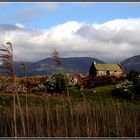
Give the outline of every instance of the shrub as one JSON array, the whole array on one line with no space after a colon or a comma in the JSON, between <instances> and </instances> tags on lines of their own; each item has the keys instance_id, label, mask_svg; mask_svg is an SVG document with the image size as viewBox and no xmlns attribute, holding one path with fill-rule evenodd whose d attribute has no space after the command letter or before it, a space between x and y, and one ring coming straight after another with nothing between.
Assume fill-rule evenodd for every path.
<instances>
[{"instance_id":1,"label":"shrub","mask_svg":"<svg viewBox=\"0 0 140 140\"><path fill-rule=\"evenodd\" d=\"M112 91L112 95L116 97L125 98L134 98L132 97L134 92L133 91L133 82L131 81L125 80L116 85L114 89Z\"/></svg>"},{"instance_id":2,"label":"shrub","mask_svg":"<svg viewBox=\"0 0 140 140\"><path fill-rule=\"evenodd\" d=\"M119 82L119 81L123 79L122 77L108 76L110 77L106 76L98 76L93 78L89 76L83 79L82 80L82 85L85 87L92 88L98 86L110 85L114 85Z\"/></svg>"},{"instance_id":3,"label":"shrub","mask_svg":"<svg viewBox=\"0 0 140 140\"><path fill-rule=\"evenodd\" d=\"M55 92L56 93L64 93L65 89L66 91L67 85L67 80L65 74L61 73L56 73L54 74L45 81L44 82L43 84L46 86L48 92L51 93Z\"/></svg>"},{"instance_id":4,"label":"shrub","mask_svg":"<svg viewBox=\"0 0 140 140\"><path fill-rule=\"evenodd\" d=\"M134 89L134 91L135 95L140 96L140 79L135 79L135 81L133 81Z\"/></svg>"},{"instance_id":5,"label":"shrub","mask_svg":"<svg viewBox=\"0 0 140 140\"><path fill-rule=\"evenodd\" d=\"M127 75L127 79L130 81L132 81L136 79L139 75L139 72L135 71L136 70L131 70Z\"/></svg>"}]
</instances>

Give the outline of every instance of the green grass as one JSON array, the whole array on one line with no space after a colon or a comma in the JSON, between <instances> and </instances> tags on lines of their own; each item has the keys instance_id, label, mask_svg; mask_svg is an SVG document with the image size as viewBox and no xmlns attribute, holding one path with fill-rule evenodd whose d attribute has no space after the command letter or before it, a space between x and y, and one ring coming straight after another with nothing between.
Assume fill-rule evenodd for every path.
<instances>
[{"instance_id":1,"label":"green grass","mask_svg":"<svg viewBox=\"0 0 140 140\"><path fill-rule=\"evenodd\" d=\"M81 91L77 88L75 87L71 87L68 89L70 97L71 102L75 102L80 103L84 102L85 99L87 101L85 102L92 103L101 104L105 106L109 106L112 102L119 102L122 106L127 107L131 107L131 108L140 106L140 100L131 100L119 99L112 97L111 92L114 87L113 85L106 85L108 86L104 86L88 89L89 88L84 88L82 92L84 96L82 97L80 97L80 93ZM27 102L29 106L32 104L36 105L37 106L41 106L49 102L50 106L55 107L56 105L60 105L67 104L68 102L68 98L66 94L64 95L56 95L58 94L53 95L47 94L46 91L43 91L38 94L36 92L32 94L28 94L27 97L28 98ZM13 102L13 96L12 94L4 93L0 92L0 106L12 106ZM19 94L19 97L21 105L24 106L26 102L26 94ZM125 105L127 102L127 106Z\"/></svg>"},{"instance_id":2,"label":"green grass","mask_svg":"<svg viewBox=\"0 0 140 140\"><path fill-rule=\"evenodd\" d=\"M114 85L106 85L108 86L103 86L90 89L85 88L83 91L84 97L84 98L87 102L92 103L101 104L102 102L102 105L106 106L110 106L110 103L111 105L113 100L113 102L117 102L124 107L128 107L132 108L136 107L140 107L140 100L132 100L120 99L113 97L112 98L111 92L114 87ZM80 90L76 88L72 87L73 88L69 88L69 91L71 99L77 102L83 102L83 97L80 97ZM97 92L94 92L95 91Z\"/></svg>"},{"instance_id":3,"label":"green grass","mask_svg":"<svg viewBox=\"0 0 140 140\"><path fill-rule=\"evenodd\" d=\"M109 86L98 87L90 89L86 88L83 89L83 93L86 99L87 98L88 99L93 98L97 96L98 97L99 96L106 99L109 98L113 97L111 95L111 90L112 90L114 86L112 85L107 85ZM74 98L79 98L80 94L80 90L76 88L72 87L70 88L69 89L70 95Z\"/></svg>"}]
</instances>

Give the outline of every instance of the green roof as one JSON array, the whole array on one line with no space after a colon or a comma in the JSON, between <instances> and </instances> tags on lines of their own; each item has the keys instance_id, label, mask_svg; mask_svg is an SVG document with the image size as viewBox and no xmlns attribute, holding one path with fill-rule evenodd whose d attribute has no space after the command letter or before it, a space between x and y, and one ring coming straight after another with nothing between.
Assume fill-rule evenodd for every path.
<instances>
[{"instance_id":1,"label":"green roof","mask_svg":"<svg viewBox=\"0 0 140 140\"><path fill-rule=\"evenodd\" d=\"M119 65L117 64L95 64L96 69L102 71L117 71L122 72L123 71Z\"/></svg>"}]
</instances>

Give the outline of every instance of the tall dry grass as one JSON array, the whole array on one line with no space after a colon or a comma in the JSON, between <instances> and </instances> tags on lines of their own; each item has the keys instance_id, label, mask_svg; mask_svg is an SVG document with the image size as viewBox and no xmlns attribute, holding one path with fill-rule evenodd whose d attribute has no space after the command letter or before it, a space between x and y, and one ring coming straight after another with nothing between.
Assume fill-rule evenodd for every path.
<instances>
[{"instance_id":1,"label":"tall dry grass","mask_svg":"<svg viewBox=\"0 0 140 140\"><path fill-rule=\"evenodd\" d=\"M16 85L15 75L14 68L13 53L13 48L12 43L8 41L5 46L4 44L0 50L1 54L0 52L0 56L2 64L1 68L8 78L9 76L10 78L10 83L8 84L13 83L14 88L13 95L13 122L14 126L13 124L14 128L14 137L17 137L17 130L18 132L17 124L17 120L16 120L17 118L16 117L17 111L16 98L17 100L18 107L22 121L23 136L27 135L24 133L26 133L25 130L25 124L24 120L23 113L20 103L18 92L18 88L17 90Z\"/></svg>"},{"instance_id":2,"label":"tall dry grass","mask_svg":"<svg viewBox=\"0 0 140 140\"><path fill-rule=\"evenodd\" d=\"M23 136L30 137L136 137L140 136L140 110L137 108L129 108L122 107L119 103L113 102L109 107L103 107L103 105L94 103L89 103L86 101L79 103L71 101L71 104L64 103L61 105L56 105L55 107L51 107L49 101L46 99L42 105L43 106L37 106L31 103L28 106L28 113L25 106L16 106L16 119L17 137L25 137ZM1 119L0 128L0 137L15 137L15 129L14 124L15 126L14 117L11 111L4 107L0 109L0 121ZM21 107L23 112L23 118L22 118L20 113ZM25 125L23 128L23 120ZM25 126L25 132L23 131ZM126 105L127 107L127 102Z\"/></svg>"}]
</instances>

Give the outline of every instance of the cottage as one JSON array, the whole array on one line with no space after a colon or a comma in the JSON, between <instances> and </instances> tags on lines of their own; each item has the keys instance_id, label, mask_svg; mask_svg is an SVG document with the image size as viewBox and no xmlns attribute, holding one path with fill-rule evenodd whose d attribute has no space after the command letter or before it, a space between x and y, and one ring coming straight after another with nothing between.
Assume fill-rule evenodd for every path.
<instances>
[{"instance_id":1,"label":"cottage","mask_svg":"<svg viewBox=\"0 0 140 140\"><path fill-rule=\"evenodd\" d=\"M124 72L123 67L119 64L96 64L94 61L91 66L89 71L89 75L93 77L96 76L113 76L111 75L115 76L119 76L123 74Z\"/></svg>"}]
</instances>

